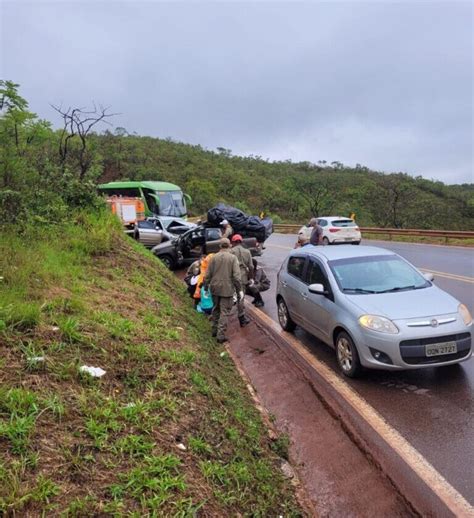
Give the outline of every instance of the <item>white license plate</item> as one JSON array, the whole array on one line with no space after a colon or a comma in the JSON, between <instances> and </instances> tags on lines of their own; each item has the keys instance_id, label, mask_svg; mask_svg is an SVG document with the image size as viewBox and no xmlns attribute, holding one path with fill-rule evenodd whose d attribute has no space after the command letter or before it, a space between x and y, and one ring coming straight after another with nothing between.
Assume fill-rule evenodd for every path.
<instances>
[{"instance_id":1,"label":"white license plate","mask_svg":"<svg viewBox=\"0 0 474 518\"><path fill-rule=\"evenodd\" d=\"M346 238L348 237L344 238L345 241L352 241L352 238Z\"/></svg>"},{"instance_id":2,"label":"white license plate","mask_svg":"<svg viewBox=\"0 0 474 518\"><path fill-rule=\"evenodd\" d=\"M457 353L457 346L456 342L449 342L445 343L425 345L425 353L427 357L437 356L449 354Z\"/></svg>"}]
</instances>

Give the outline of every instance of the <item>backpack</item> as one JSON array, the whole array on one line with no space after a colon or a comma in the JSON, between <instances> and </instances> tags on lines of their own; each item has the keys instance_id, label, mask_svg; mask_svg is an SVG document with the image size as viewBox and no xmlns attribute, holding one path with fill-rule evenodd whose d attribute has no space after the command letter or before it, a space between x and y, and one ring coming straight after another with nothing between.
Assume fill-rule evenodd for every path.
<instances>
[{"instance_id":1,"label":"backpack","mask_svg":"<svg viewBox=\"0 0 474 518\"><path fill-rule=\"evenodd\" d=\"M201 297L199 305L201 309L204 313L209 313L212 311L213 307L213 301L212 296L210 290L206 290L203 286L201 289Z\"/></svg>"}]
</instances>

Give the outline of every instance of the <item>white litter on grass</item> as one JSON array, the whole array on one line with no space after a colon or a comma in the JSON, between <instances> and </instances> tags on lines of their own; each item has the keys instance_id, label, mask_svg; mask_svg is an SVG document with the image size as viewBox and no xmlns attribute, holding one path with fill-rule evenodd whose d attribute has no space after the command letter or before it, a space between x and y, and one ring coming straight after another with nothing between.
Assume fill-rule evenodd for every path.
<instances>
[{"instance_id":1,"label":"white litter on grass","mask_svg":"<svg viewBox=\"0 0 474 518\"><path fill-rule=\"evenodd\" d=\"M51 330L55 332L59 331L59 327L57 326L51 326Z\"/></svg>"},{"instance_id":2,"label":"white litter on grass","mask_svg":"<svg viewBox=\"0 0 474 518\"><path fill-rule=\"evenodd\" d=\"M106 371L99 367L95 367L83 365L84 366L81 366L79 370L92 376L93 377L102 377L106 372Z\"/></svg>"},{"instance_id":3,"label":"white litter on grass","mask_svg":"<svg viewBox=\"0 0 474 518\"><path fill-rule=\"evenodd\" d=\"M37 356L35 357L31 357L27 358L29 362L38 363L44 362L45 361L45 357L43 356Z\"/></svg>"},{"instance_id":4,"label":"white litter on grass","mask_svg":"<svg viewBox=\"0 0 474 518\"><path fill-rule=\"evenodd\" d=\"M226 353L225 351L224 351L220 353L220 357L222 358L225 357Z\"/></svg>"},{"instance_id":5,"label":"white litter on grass","mask_svg":"<svg viewBox=\"0 0 474 518\"><path fill-rule=\"evenodd\" d=\"M126 408L132 408L136 406L136 403L132 402L130 402L126 404L125 407Z\"/></svg>"},{"instance_id":6,"label":"white litter on grass","mask_svg":"<svg viewBox=\"0 0 474 518\"><path fill-rule=\"evenodd\" d=\"M186 446L182 443L179 443L177 446L177 448L183 451L186 451L187 450Z\"/></svg>"},{"instance_id":7,"label":"white litter on grass","mask_svg":"<svg viewBox=\"0 0 474 518\"><path fill-rule=\"evenodd\" d=\"M281 464L281 469L283 473L284 477L290 479L295 477L294 472L291 466L288 462L284 461Z\"/></svg>"}]
</instances>

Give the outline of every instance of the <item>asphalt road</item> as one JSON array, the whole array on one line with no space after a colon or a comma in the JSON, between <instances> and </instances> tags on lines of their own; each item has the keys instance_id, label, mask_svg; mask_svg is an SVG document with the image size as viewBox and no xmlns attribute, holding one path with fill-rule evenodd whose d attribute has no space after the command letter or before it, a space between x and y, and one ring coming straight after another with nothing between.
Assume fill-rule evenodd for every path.
<instances>
[{"instance_id":1,"label":"asphalt road","mask_svg":"<svg viewBox=\"0 0 474 518\"><path fill-rule=\"evenodd\" d=\"M344 379L426 458L470 503L474 503L474 358L466 362L447 368L433 368L393 373L381 371L369 371L362 379L352 380ZM423 270L434 272L435 283L465 304L474 315L474 250L465 248L376 241L371 240L364 243L393 250ZM296 241L296 236L275 234L266 243L266 249L260 261L272 283L271 289L263 294L265 305L263 309L272 319L277 320L275 297L276 275L284 259ZM294 332L301 342L319 359L337 371L334 350L299 328Z\"/></svg>"}]
</instances>

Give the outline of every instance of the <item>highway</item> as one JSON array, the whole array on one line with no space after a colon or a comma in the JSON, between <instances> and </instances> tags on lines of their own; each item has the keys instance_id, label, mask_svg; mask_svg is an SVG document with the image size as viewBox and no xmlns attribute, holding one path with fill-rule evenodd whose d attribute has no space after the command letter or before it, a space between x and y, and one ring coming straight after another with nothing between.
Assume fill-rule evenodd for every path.
<instances>
[{"instance_id":1,"label":"highway","mask_svg":"<svg viewBox=\"0 0 474 518\"><path fill-rule=\"evenodd\" d=\"M395 373L380 371L367 371L364 377L353 381L339 375L424 457L469 503L474 504L474 476L473 472L474 458L474 358L466 362L447 368L433 368ZM390 249L404 257L422 270L432 272L435 277L435 283L465 304L474 314L474 250L469 248L366 240L363 244ZM297 241L294 235L273 234L266 242L266 249L259 261L264 268L272 283L270 290L264 293L265 306L263 310L272 320L277 320L275 298L276 276L282 262ZM314 356L338 373L333 349L299 328L295 332L295 336Z\"/></svg>"}]
</instances>

